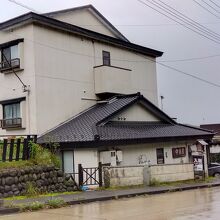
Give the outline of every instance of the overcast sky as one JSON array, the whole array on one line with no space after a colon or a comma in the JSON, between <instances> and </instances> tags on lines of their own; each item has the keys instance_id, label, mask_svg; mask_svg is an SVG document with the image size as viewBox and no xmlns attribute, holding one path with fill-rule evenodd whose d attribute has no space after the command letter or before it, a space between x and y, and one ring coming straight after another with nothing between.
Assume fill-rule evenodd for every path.
<instances>
[{"instance_id":1,"label":"overcast sky","mask_svg":"<svg viewBox=\"0 0 220 220\"><path fill-rule=\"evenodd\" d=\"M155 11L136 0L117 0L112 1L102 0L67 0L63 1L57 0L16 0L41 13L89 4L93 4L100 12L128 38L131 42L163 51L164 54L158 61L193 75L220 85L220 44L216 43L201 36L187 29ZM172 117L178 117L178 122L197 125L207 123L220 123L220 87L216 87L159 65L157 65L158 86L159 96L164 96L163 103L163 110ZM192 0L163 0L163 1L194 20L220 34L220 0L212 0L212 8L208 8L215 16L202 8ZM24 13L29 11L7 0L1 0L0 17L1 22ZM188 61L172 61L177 60L206 57L213 56L208 58ZM195 0L207 7L201 0ZM165 61L171 61L173 62L163 62Z\"/></svg>"}]
</instances>

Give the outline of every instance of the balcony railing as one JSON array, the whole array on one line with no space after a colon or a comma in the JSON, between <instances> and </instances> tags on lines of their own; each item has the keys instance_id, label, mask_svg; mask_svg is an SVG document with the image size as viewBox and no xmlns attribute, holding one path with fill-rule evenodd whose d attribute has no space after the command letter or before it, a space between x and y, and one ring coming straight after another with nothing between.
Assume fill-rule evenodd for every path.
<instances>
[{"instance_id":1,"label":"balcony railing","mask_svg":"<svg viewBox=\"0 0 220 220\"><path fill-rule=\"evenodd\" d=\"M7 62L8 61L4 61L0 63L0 70L1 72L11 70L15 68L20 68L20 59L18 58L14 59L12 59Z\"/></svg>"},{"instance_id":2,"label":"balcony railing","mask_svg":"<svg viewBox=\"0 0 220 220\"><path fill-rule=\"evenodd\" d=\"M0 126L2 129L15 128L21 128L22 126L22 119L20 118L14 118L10 119L6 119L0 120Z\"/></svg>"}]
</instances>

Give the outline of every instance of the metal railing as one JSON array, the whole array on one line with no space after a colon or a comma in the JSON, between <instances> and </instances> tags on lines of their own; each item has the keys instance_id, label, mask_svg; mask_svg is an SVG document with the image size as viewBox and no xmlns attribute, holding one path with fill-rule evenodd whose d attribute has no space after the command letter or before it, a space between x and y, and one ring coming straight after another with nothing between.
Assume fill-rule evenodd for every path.
<instances>
[{"instance_id":1,"label":"metal railing","mask_svg":"<svg viewBox=\"0 0 220 220\"><path fill-rule=\"evenodd\" d=\"M13 128L18 128L22 127L22 119L20 118L14 118L10 119L4 119L0 120L0 126L2 129Z\"/></svg>"},{"instance_id":2,"label":"metal railing","mask_svg":"<svg viewBox=\"0 0 220 220\"><path fill-rule=\"evenodd\" d=\"M8 61L4 61L0 63L0 71L5 71L10 70L15 68L19 68L20 66L20 59L18 58L14 58L16 59L12 59Z\"/></svg>"}]
</instances>

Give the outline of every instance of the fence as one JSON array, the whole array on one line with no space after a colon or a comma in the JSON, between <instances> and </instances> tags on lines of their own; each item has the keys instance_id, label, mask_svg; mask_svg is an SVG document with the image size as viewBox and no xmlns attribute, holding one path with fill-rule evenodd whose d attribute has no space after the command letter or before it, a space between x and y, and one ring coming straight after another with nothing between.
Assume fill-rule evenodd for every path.
<instances>
[{"instance_id":1,"label":"fence","mask_svg":"<svg viewBox=\"0 0 220 220\"><path fill-rule=\"evenodd\" d=\"M108 167L103 167L104 174L103 178L105 187L124 186L141 185L143 184L148 185L154 182L167 182L180 181L185 180L194 179L194 171L193 164L166 164L168 165L162 164L164 165L142 166L130 166Z\"/></svg>"},{"instance_id":2,"label":"fence","mask_svg":"<svg viewBox=\"0 0 220 220\"><path fill-rule=\"evenodd\" d=\"M28 136L16 138L6 138L0 141L0 162L4 162L8 161L11 162L11 161L28 160L30 157L30 142L32 142L36 143L37 139L37 136L35 135L31 136Z\"/></svg>"}]
</instances>

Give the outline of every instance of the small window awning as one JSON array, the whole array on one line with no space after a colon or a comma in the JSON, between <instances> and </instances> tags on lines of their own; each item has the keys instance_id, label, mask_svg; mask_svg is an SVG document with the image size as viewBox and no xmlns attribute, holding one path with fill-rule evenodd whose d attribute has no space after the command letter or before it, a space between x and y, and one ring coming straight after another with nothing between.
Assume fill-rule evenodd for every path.
<instances>
[{"instance_id":1,"label":"small window awning","mask_svg":"<svg viewBox=\"0 0 220 220\"><path fill-rule=\"evenodd\" d=\"M197 140L197 143L199 143L203 146L205 146L209 144L207 143L203 140Z\"/></svg>"}]
</instances>

